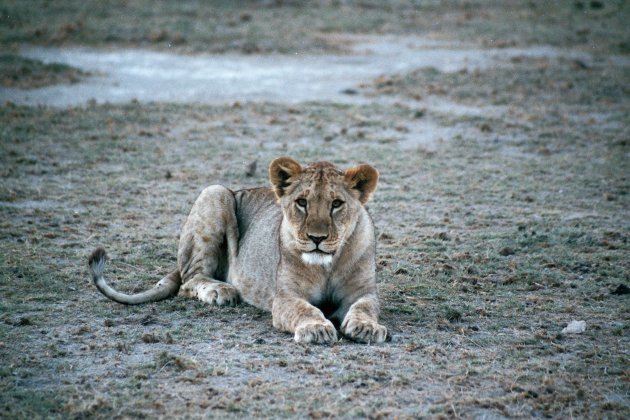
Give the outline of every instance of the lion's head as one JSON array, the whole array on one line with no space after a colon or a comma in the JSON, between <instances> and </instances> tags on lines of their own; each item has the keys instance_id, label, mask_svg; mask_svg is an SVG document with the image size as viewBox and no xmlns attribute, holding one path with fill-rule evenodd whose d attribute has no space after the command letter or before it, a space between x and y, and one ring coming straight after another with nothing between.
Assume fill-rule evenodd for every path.
<instances>
[{"instance_id":1,"label":"lion's head","mask_svg":"<svg viewBox=\"0 0 630 420\"><path fill-rule=\"evenodd\" d=\"M288 224L297 249L301 254L303 261L309 264L331 264L334 255L340 248L349 235L353 232L360 214L360 209L369 199L376 187L379 175L376 169L366 164L355 166L343 172L328 162L319 162L303 167L293 159L282 156L271 163L269 169L269 178L283 211L284 217Z\"/></svg>"}]
</instances>

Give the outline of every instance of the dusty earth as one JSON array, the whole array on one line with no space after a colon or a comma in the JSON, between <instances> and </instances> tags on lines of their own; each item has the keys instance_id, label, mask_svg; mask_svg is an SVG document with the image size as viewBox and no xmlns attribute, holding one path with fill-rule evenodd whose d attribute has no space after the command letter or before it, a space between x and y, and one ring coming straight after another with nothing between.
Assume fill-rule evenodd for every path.
<instances>
[{"instance_id":1,"label":"dusty earth","mask_svg":"<svg viewBox=\"0 0 630 420\"><path fill-rule=\"evenodd\" d=\"M237 8L216 1L209 6L186 2L103 6L36 2L0 3L0 44L20 60L18 52L36 46L74 47L176 49L177 54L220 52L291 53L300 39L302 51L321 55L348 53L329 33L411 36L479 49L505 47L526 49L551 46L563 53L544 56L508 55L485 67L464 66L453 72L428 65L376 75L350 86L352 101L234 101L218 104L131 101L58 107L2 103L0 114L0 418L233 417L427 417L502 418L507 417L630 418L630 258L630 160L630 72L628 66L628 5L623 2L569 2L555 8L529 1L505 9L502 2L428 2L422 7L393 2L324 2L309 6L256 1ZM378 230L378 273L383 321L394 337L383 345L361 345L343 340L333 346L299 346L290 335L273 330L270 315L251 307L214 308L183 297L131 308L105 300L87 279L86 257L97 244L106 246L111 256L107 274L121 290L143 291L174 267L178 232L194 199L204 186L216 183L238 188L267 184L265 165L280 154L306 161L328 159L342 166L369 161L383 176L369 209ZM44 61L31 65L51 83L68 82ZM27 70L11 77L22 89L40 86ZM586 321L586 331L576 334L561 332L572 319ZM82 73L71 89L101 75ZM142 15L141 24L115 17ZM288 21L281 31L266 29Z\"/></svg>"}]
</instances>

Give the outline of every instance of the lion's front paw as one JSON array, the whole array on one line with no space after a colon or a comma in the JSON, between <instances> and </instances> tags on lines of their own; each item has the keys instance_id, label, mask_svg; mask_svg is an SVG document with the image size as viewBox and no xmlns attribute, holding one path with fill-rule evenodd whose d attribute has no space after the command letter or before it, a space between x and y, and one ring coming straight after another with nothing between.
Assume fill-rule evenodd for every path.
<instances>
[{"instance_id":1,"label":"lion's front paw","mask_svg":"<svg viewBox=\"0 0 630 420\"><path fill-rule=\"evenodd\" d=\"M239 300L239 294L234 286L227 284L207 283L198 287L197 296L201 301L214 305L221 306L233 306L237 304Z\"/></svg>"},{"instance_id":2,"label":"lion's front paw","mask_svg":"<svg viewBox=\"0 0 630 420\"><path fill-rule=\"evenodd\" d=\"M337 332L333 324L328 320L324 321L315 321L303 324L297 327L295 331L294 340L298 343L306 343L329 344L333 343L337 341Z\"/></svg>"},{"instance_id":3,"label":"lion's front paw","mask_svg":"<svg viewBox=\"0 0 630 420\"><path fill-rule=\"evenodd\" d=\"M345 320L341 327L341 332L352 340L364 343L383 343L387 338L387 328L372 320L362 320L354 318Z\"/></svg>"}]
</instances>

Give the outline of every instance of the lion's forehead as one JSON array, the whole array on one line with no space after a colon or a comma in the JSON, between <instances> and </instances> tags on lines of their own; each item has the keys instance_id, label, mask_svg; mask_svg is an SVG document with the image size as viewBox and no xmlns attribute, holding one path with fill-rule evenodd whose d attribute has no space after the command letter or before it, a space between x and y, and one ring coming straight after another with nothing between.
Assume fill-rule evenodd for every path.
<instances>
[{"instance_id":1,"label":"lion's forehead","mask_svg":"<svg viewBox=\"0 0 630 420\"><path fill-rule=\"evenodd\" d=\"M302 194L310 197L322 199L333 199L339 195L344 188L344 173L328 162L321 162L309 166L302 172L301 183Z\"/></svg>"},{"instance_id":2,"label":"lion's forehead","mask_svg":"<svg viewBox=\"0 0 630 420\"><path fill-rule=\"evenodd\" d=\"M324 182L315 180L315 181L302 182L301 195L313 200L323 200L321 201L333 200L344 194L343 193L343 184L335 182Z\"/></svg>"},{"instance_id":3,"label":"lion's forehead","mask_svg":"<svg viewBox=\"0 0 630 420\"><path fill-rule=\"evenodd\" d=\"M302 172L305 177L324 180L330 178L334 179L343 177L344 173L329 162L320 162L309 165Z\"/></svg>"}]
</instances>

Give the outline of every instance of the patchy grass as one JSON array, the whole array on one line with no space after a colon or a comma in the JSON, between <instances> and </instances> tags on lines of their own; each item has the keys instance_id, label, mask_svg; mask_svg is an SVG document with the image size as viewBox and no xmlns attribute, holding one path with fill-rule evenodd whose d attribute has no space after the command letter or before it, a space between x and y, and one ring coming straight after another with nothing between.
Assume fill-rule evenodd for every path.
<instances>
[{"instance_id":1,"label":"patchy grass","mask_svg":"<svg viewBox=\"0 0 630 420\"><path fill-rule=\"evenodd\" d=\"M223 107L131 103L62 110L9 106L0 107L2 179L0 194L1 299L0 350L6 367L0 378L3 415L103 416L190 413L281 415L293 416L466 415L626 417L628 413L628 296L610 293L629 280L628 159L626 97L554 100L541 95L536 108L517 101L504 111L509 118L443 114L428 108L419 118L415 109L404 104L357 106L313 103L290 106L251 104ZM195 197L206 184L219 183L237 188L266 184L265 165L275 156L288 154L302 160L330 159L342 166L365 160L379 167L383 178L370 208L379 232L378 263L384 322L394 334L393 342L378 347L343 342L333 347L303 347L292 344L291 336L272 330L269 314L247 306L219 309L181 298L138 307L124 307L105 300L89 282L85 268L86 255L97 244L106 244L112 256L109 273L125 291L146 288L174 266L178 231ZM458 128L458 134L446 141L404 150L399 148L421 133L425 121ZM583 335L565 336L559 332L572 318L588 322ZM560 63L551 78L560 81L569 75ZM481 78L483 84L506 76L500 68L494 76ZM530 67L517 65L510 71L526 76ZM258 159L258 171L248 177L249 163ZM473 91L488 89L477 81L467 84ZM589 124L559 123L566 118L582 119ZM433 75L439 83L448 83L452 75ZM444 97L465 102L465 98L445 91Z\"/></svg>"},{"instance_id":2,"label":"patchy grass","mask_svg":"<svg viewBox=\"0 0 630 420\"><path fill-rule=\"evenodd\" d=\"M136 1L132 2L81 0L54 2L42 0L0 3L0 47L10 53L0 60L0 80L2 86L30 88L59 83L71 83L86 75L77 70L20 59L14 55L22 46L89 46L99 48L146 48L184 53L224 53L228 52L297 54L342 53L348 51L348 38L335 36L340 33L413 35L433 40L452 41L464 40L469 44L497 48L537 44L580 49L598 56L630 53L630 36L626 28L630 15L630 4L624 1L590 2L511 1L509 6L498 0L409 2L400 0L347 2L295 2L253 1L239 2L186 0L182 1ZM579 71L584 63L573 63Z\"/></svg>"},{"instance_id":3,"label":"patchy grass","mask_svg":"<svg viewBox=\"0 0 630 420\"><path fill-rule=\"evenodd\" d=\"M29 89L56 84L69 83L75 83L79 82L81 78L90 75L78 69L63 64L55 63L46 64L38 60L27 59L13 54L2 54L0 57L0 85L6 87L14 87L22 89Z\"/></svg>"},{"instance_id":4,"label":"patchy grass","mask_svg":"<svg viewBox=\"0 0 630 420\"><path fill-rule=\"evenodd\" d=\"M551 106L606 106L625 102L630 94L630 77L627 66L611 66L606 59L595 59L591 62L585 62L579 59L514 57L511 62L489 71L475 70L450 73L443 73L433 68L421 68L405 74L381 76L368 86L364 93L383 95L403 95L408 98L419 99L429 96L448 97L462 104L482 106L494 105L501 106L512 105L517 102L535 106L539 104ZM484 131L489 131L492 127L486 127Z\"/></svg>"},{"instance_id":5,"label":"patchy grass","mask_svg":"<svg viewBox=\"0 0 630 420\"><path fill-rule=\"evenodd\" d=\"M630 6L623 0L599 2L577 1L573 2L511 1L509 5L497 0L408 2L399 0L387 1L330 2L264 1L228 2L223 0L205 1L186 0L177 2L163 1L65 1L61 3L41 0L0 3L0 45L10 49L23 44L55 45L136 46L194 52L214 52L237 51L248 53L267 52L293 53L343 51L345 46L324 35L339 32L412 34L441 39L461 39L493 47L538 44L576 47L595 51L627 54L630 50L630 36L626 28L630 13Z\"/></svg>"}]
</instances>

